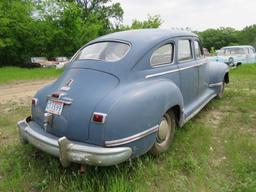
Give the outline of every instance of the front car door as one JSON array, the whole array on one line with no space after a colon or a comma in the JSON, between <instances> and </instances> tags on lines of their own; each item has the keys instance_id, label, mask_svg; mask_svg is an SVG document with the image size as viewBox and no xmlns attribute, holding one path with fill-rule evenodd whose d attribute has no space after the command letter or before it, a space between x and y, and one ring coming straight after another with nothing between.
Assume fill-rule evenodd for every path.
<instances>
[{"instance_id":1,"label":"front car door","mask_svg":"<svg viewBox=\"0 0 256 192\"><path fill-rule=\"evenodd\" d=\"M177 43L177 52L176 50L177 56L177 61L179 70L180 78L180 84L181 82L180 88L183 96L184 104L184 112L186 116L186 117L190 115L196 107L197 103L196 101L198 96L198 69L196 60L195 60L192 47L193 43L192 44L193 40L192 38L178 38L180 39L176 39Z\"/></svg>"},{"instance_id":2,"label":"front car door","mask_svg":"<svg viewBox=\"0 0 256 192\"><path fill-rule=\"evenodd\" d=\"M201 45L201 43L199 39L195 38L194 41L194 48L195 56L198 67L199 72L198 81L198 95L201 99L206 93L206 92L208 89L209 82L208 65L207 59L205 58L203 53L203 49Z\"/></svg>"}]
</instances>

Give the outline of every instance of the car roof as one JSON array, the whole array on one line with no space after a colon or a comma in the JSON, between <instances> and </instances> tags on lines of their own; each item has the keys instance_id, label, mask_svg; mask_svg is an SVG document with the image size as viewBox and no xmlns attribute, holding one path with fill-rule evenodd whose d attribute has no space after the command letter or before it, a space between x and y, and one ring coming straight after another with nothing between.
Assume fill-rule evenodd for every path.
<instances>
[{"instance_id":1,"label":"car roof","mask_svg":"<svg viewBox=\"0 0 256 192\"><path fill-rule=\"evenodd\" d=\"M237 46L227 46L220 49L234 48L253 48L253 46L247 45L241 45Z\"/></svg>"},{"instance_id":2,"label":"car roof","mask_svg":"<svg viewBox=\"0 0 256 192\"><path fill-rule=\"evenodd\" d=\"M117 40L125 41L129 42L133 44L152 44L160 42L173 37L186 36L192 36L197 37L197 35L191 32L187 31L182 31L162 29L139 29L137 30L131 30L119 32L112 33L98 38L94 41Z\"/></svg>"},{"instance_id":3,"label":"car roof","mask_svg":"<svg viewBox=\"0 0 256 192\"><path fill-rule=\"evenodd\" d=\"M107 65L102 64L103 61L91 61L93 60L80 61L74 62L76 63L71 66L76 67L82 67L85 65L81 62L87 62L87 67L107 72L115 75L120 78L126 76L127 72L132 70L145 55L147 52L159 44L172 38L177 37L198 37L194 33L186 31L176 31L160 29L141 29L137 30L131 30L113 33L99 37L85 45L82 49L87 46L94 43L108 41L116 41L125 42L131 44L131 48L125 57L117 62L119 63L118 65L114 62Z\"/></svg>"}]
</instances>

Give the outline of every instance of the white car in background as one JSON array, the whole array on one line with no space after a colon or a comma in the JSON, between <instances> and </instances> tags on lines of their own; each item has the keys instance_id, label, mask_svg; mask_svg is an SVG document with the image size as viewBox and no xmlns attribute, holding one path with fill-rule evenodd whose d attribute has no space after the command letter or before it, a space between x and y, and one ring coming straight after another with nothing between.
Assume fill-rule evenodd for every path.
<instances>
[{"instance_id":1,"label":"white car in background","mask_svg":"<svg viewBox=\"0 0 256 192\"><path fill-rule=\"evenodd\" d=\"M230 66L237 66L243 64L256 63L256 55L255 50L252 46L246 45L244 46L230 46L224 47L219 50L217 50L217 56L208 58L210 61L214 61L223 62L229 65Z\"/></svg>"},{"instance_id":2,"label":"white car in background","mask_svg":"<svg viewBox=\"0 0 256 192\"><path fill-rule=\"evenodd\" d=\"M69 63L69 59L66 57L55 57L54 60L59 63L56 65L56 69L60 69L64 67L65 65Z\"/></svg>"}]
</instances>

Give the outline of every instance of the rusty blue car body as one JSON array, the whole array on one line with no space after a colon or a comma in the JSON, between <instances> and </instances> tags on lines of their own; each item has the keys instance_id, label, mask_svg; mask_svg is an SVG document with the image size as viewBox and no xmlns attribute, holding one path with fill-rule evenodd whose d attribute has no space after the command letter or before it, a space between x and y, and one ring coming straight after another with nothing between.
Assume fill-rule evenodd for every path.
<instances>
[{"instance_id":1,"label":"rusty blue car body","mask_svg":"<svg viewBox=\"0 0 256 192\"><path fill-rule=\"evenodd\" d=\"M18 125L21 139L24 143L29 142L38 148L59 158L63 166L67 166L72 162L100 166L106 166L118 164L134 157L144 154L150 150L158 138L169 137L164 127L159 135L160 124L168 128L168 121L162 122L163 117L169 110L173 111L176 124L181 127L196 114L212 99L222 93L224 83L228 83L228 66L223 63L210 64L203 54L201 43L197 35L190 32L154 29L119 32L100 37L83 46L73 57L60 78L37 92L32 101L32 115L24 120L19 121Z\"/></svg>"}]
</instances>

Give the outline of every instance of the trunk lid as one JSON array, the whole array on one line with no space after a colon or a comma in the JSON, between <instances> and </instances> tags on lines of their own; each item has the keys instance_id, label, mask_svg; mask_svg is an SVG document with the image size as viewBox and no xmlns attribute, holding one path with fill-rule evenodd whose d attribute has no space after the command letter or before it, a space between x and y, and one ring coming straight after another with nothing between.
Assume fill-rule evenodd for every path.
<instances>
[{"instance_id":1,"label":"trunk lid","mask_svg":"<svg viewBox=\"0 0 256 192\"><path fill-rule=\"evenodd\" d=\"M71 101L64 104L61 115L53 115L51 121L47 126L46 131L56 136L61 137L65 136L69 139L77 141L83 142L87 141L90 137L90 126L92 115L97 104L110 92L118 85L119 79L111 74L96 70L91 69L71 68L65 72L60 79L59 79L52 85L42 90L41 95L45 96L50 95L54 93L60 93L60 96L58 100ZM41 115L38 116L39 119L38 122L43 127L43 121L45 117ZM47 99L54 100L51 96L50 98L46 99L42 106L40 106L44 111L47 104ZM35 110L32 110L33 119L37 119L37 114L36 114ZM101 133L98 134L103 134L103 128ZM39 98L40 101L40 95Z\"/></svg>"}]
</instances>

